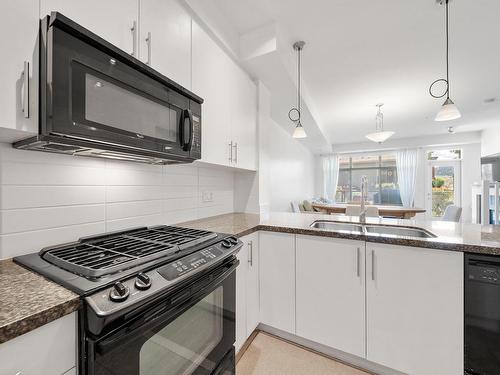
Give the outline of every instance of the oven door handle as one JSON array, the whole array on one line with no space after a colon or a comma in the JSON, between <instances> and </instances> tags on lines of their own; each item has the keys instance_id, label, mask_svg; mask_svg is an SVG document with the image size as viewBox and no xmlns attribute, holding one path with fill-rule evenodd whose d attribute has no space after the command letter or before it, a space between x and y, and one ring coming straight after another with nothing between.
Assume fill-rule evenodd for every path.
<instances>
[{"instance_id":1,"label":"oven door handle","mask_svg":"<svg viewBox=\"0 0 500 375\"><path fill-rule=\"evenodd\" d=\"M183 110L180 125L181 143L181 147L183 151L190 151L192 146L194 131L194 125L193 116L191 110L187 109ZM189 122L189 126L186 128L186 120L190 121Z\"/></svg>"},{"instance_id":2,"label":"oven door handle","mask_svg":"<svg viewBox=\"0 0 500 375\"><path fill-rule=\"evenodd\" d=\"M96 348L98 353L104 354L129 341L133 340L137 335L137 331L147 331L173 318L174 319L193 305L192 303L182 307L176 306L171 306L172 301L177 302L187 296L187 292L181 292L167 299L162 303L162 307L156 309L153 314L144 313L139 320L124 328L119 332L112 333L110 337L96 343ZM240 261L236 260L228 264L221 270L222 272L212 280L209 284L202 288L191 293L191 299L198 301L204 298L215 285L219 284L235 271ZM210 274L209 278L214 277Z\"/></svg>"}]
</instances>

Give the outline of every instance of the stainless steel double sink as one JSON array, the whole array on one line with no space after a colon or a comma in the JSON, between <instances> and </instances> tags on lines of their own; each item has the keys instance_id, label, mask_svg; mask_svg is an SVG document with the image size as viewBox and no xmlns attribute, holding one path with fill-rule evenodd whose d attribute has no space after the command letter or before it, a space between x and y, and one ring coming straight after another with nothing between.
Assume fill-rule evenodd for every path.
<instances>
[{"instance_id":1,"label":"stainless steel double sink","mask_svg":"<svg viewBox=\"0 0 500 375\"><path fill-rule=\"evenodd\" d=\"M384 225L362 224L340 222L324 220L319 220L312 223L310 227L334 232L373 236L395 238L436 238L437 236L430 232L424 229L415 227L406 227L391 225Z\"/></svg>"}]
</instances>

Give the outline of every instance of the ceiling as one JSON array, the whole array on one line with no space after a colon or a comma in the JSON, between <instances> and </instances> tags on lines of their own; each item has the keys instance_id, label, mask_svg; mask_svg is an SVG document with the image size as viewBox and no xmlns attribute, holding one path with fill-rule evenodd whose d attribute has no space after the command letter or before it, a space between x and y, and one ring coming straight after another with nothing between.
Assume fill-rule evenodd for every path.
<instances>
[{"instance_id":1,"label":"ceiling","mask_svg":"<svg viewBox=\"0 0 500 375\"><path fill-rule=\"evenodd\" d=\"M398 0L212 0L217 7L240 35L275 21L290 41L303 40L307 42L303 54L303 83L309 95L307 105L315 109L315 120L331 144L362 142L365 134L373 131L377 103L384 103L385 129L396 131L395 138L401 138L446 133L448 126L453 125L457 132L476 130L495 125L500 126L500 15L500 0L451 0L450 5L450 70L451 96L462 112L462 119L437 124L433 119L444 99L433 99L428 92L430 82L445 76L444 31L444 8L432 0L403 1ZM498 98L493 103L485 104L485 99Z\"/></svg>"}]
</instances>

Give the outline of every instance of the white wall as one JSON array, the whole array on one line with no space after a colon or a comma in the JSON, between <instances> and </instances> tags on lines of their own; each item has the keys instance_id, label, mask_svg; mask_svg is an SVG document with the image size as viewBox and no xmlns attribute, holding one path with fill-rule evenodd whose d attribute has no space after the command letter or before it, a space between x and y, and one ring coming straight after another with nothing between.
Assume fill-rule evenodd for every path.
<instances>
[{"instance_id":1,"label":"white wall","mask_svg":"<svg viewBox=\"0 0 500 375\"><path fill-rule=\"evenodd\" d=\"M269 91L260 81L258 85L259 99L259 115L258 119L259 137L259 195L261 211L272 211L276 212L291 211L290 202L312 198L314 194L315 163L314 156L300 141L295 139L273 120L270 115L271 111L271 101Z\"/></svg>"},{"instance_id":2,"label":"white wall","mask_svg":"<svg viewBox=\"0 0 500 375\"><path fill-rule=\"evenodd\" d=\"M6 144L0 144L0 259L40 250L42 247L76 240L80 237L144 225L170 224L234 211L234 184L242 178L235 179L234 172L228 169L201 167L193 165L159 166L126 162L107 161L99 159L17 150ZM208 201L203 201L203 195L208 196ZM238 201L246 201L240 197Z\"/></svg>"},{"instance_id":3,"label":"white wall","mask_svg":"<svg viewBox=\"0 0 500 375\"><path fill-rule=\"evenodd\" d=\"M488 128L483 130L481 136L481 156L488 156L500 153L500 120L497 126Z\"/></svg>"}]
</instances>

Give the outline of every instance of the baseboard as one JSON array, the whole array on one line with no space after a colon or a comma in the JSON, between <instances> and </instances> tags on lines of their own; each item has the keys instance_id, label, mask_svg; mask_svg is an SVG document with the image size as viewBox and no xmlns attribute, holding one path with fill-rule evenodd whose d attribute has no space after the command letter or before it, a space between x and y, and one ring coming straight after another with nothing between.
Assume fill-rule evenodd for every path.
<instances>
[{"instance_id":1,"label":"baseboard","mask_svg":"<svg viewBox=\"0 0 500 375\"><path fill-rule=\"evenodd\" d=\"M241 358L244 354L255 338L260 331L259 329L255 329L247 339L241 347L239 351L237 352L236 357L236 363L238 363Z\"/></svg>"},{"instance_id":2,"label":"baseboard","mask_svg":"<svg viewBox=\"0 0 500 375\"><path fill-rule=\"evenodd\" d=\"M260 323L255 332L254 330L255 335L260 331L270 334L284 340L320 355L336 360L345 364L376 375L406 375L406 374L372 362L360 357L314 342L264 324ZM255 336L251 336L252 340L256 337Z\"/></svg>"}]
</instances>

